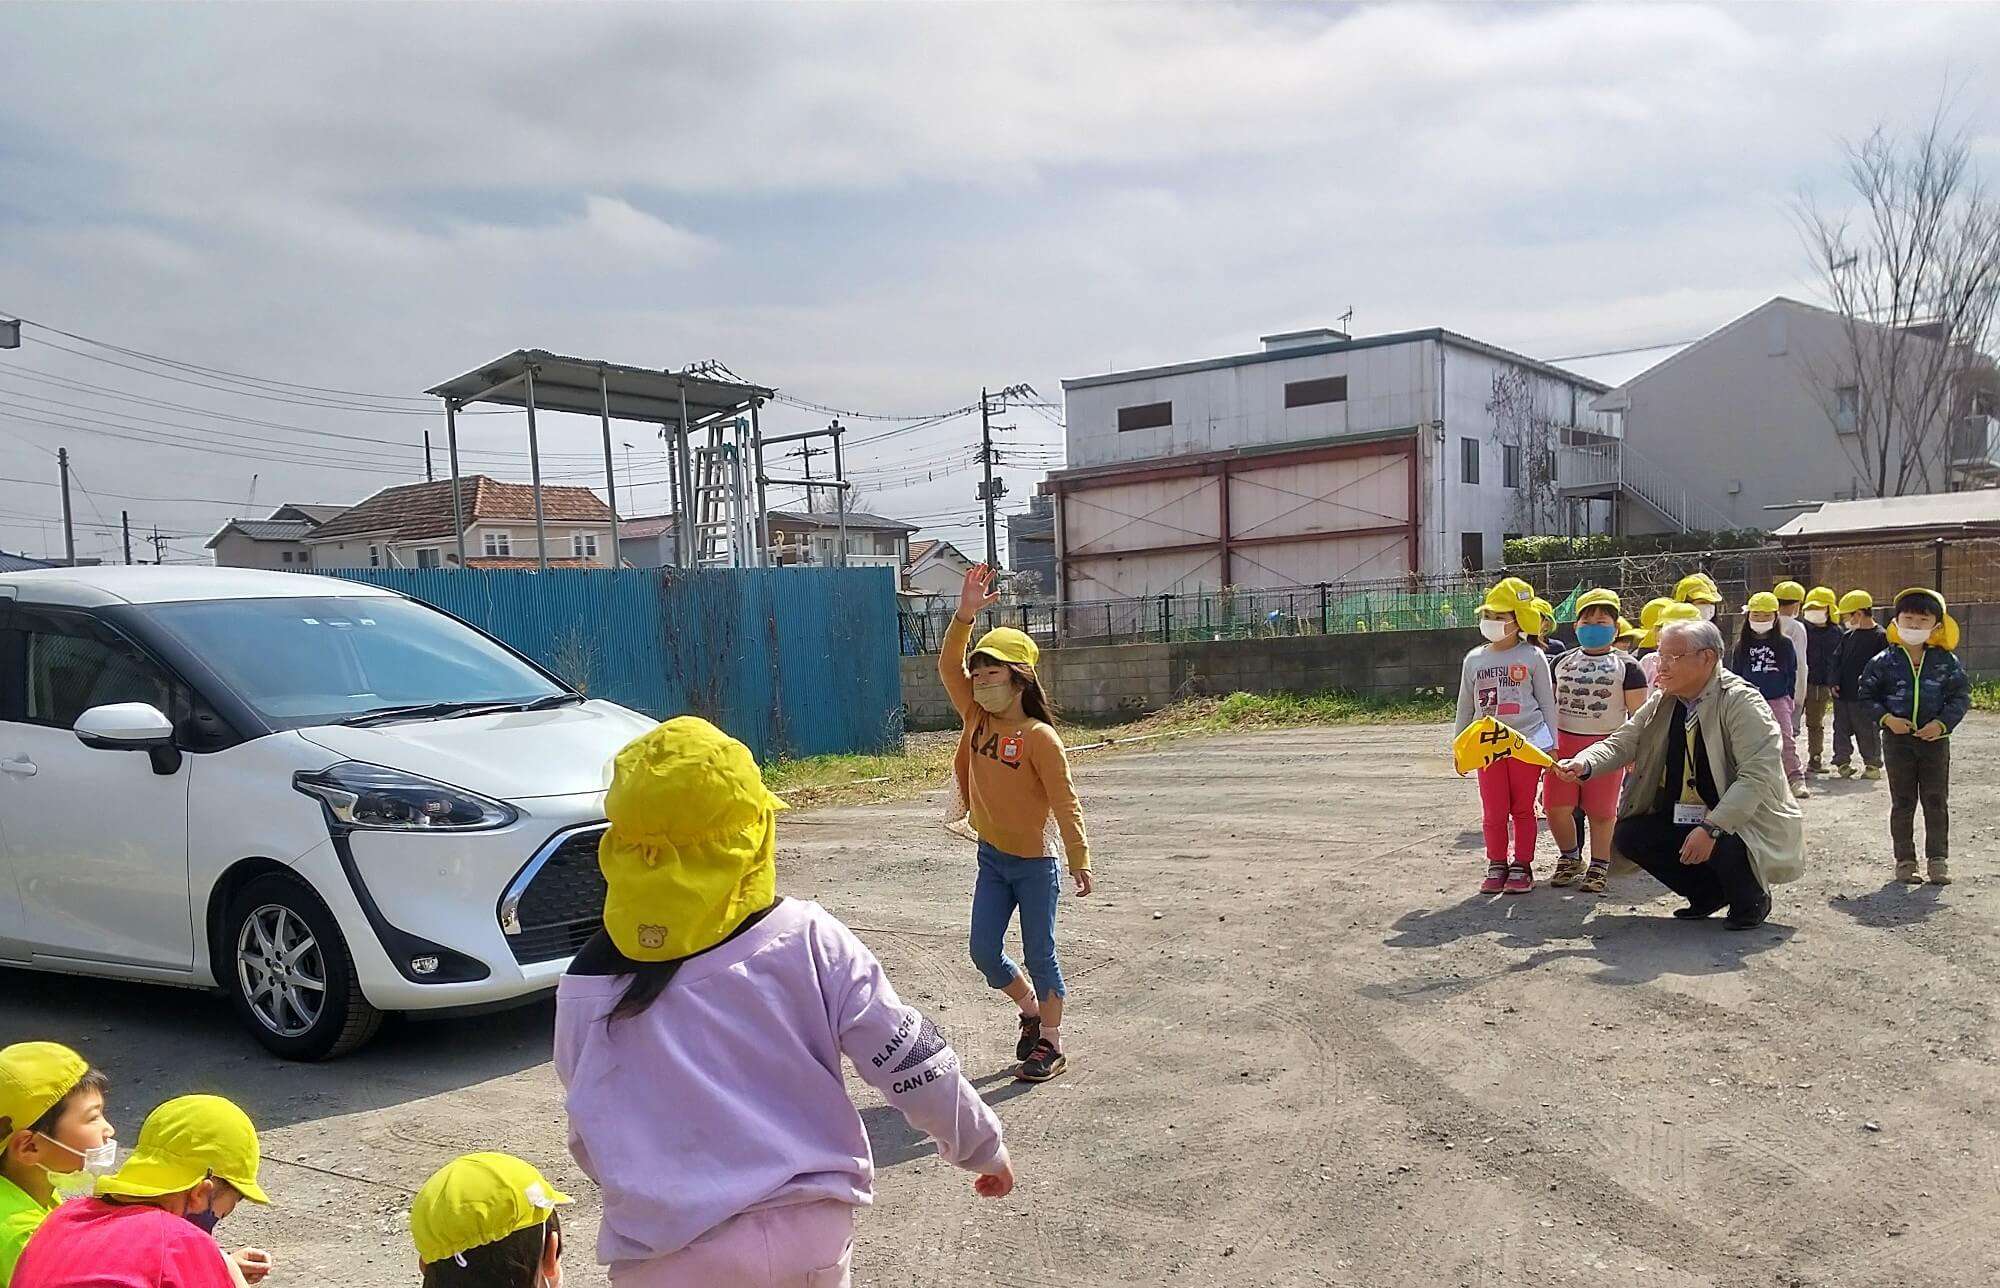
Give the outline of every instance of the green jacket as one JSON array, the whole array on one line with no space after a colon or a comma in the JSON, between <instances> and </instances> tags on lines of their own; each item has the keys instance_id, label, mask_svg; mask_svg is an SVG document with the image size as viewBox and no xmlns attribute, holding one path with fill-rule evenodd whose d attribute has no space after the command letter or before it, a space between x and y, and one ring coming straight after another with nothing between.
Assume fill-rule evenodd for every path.
<instances>
[{"instance_id":1,"label":"green jacket","mask_svg":"<svg viewBox=\"0 0 2000 1288\"><path fill-rule=\"evenodd\" d=\"M1804 872L1802 813L1790 789L1781 760L1781 731L1765 700L1751 684L1719 665L1701 700L1697 721L1719 801L1707 816L1719 829L1742 838L1761 884L1768 887L1797 880ZM1677 699L1658 689L1619 729L1575 758L1593 774L1629 765L1618 812L1619 819L1652 813L1658 808L1666 772L1665 757Z\"/></svg>"},{"instance_id":2,"label":"green jacket","mask_svg":"<svg viewBox=\"0 0 2000 1288\"><path fill-rule=\"evenodd\" d=\"M4 1288L10 1282L17 1262L29 1239L52 1209L44 1207L12 1182L0 1176L0 1288Z\"/></svg>"}]
</instances>

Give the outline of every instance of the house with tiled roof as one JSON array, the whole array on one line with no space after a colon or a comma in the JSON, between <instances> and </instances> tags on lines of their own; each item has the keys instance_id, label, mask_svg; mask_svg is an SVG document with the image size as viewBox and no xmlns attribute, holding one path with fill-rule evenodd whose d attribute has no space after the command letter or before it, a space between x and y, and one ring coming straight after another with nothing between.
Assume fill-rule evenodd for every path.
<instances>
[{"instance_id":1,"label":"house with tiled roof","mask_svg":"<svg viewBox=\"0 0 2000 1288\"><path fill-rule=\"evenodd\" d=\"M912 540L909 545L908 562L904 570L903 580L906 591L930 597L956 597L961 589L965 575L973 566L973 562L950 542L942 540Z\"/></svg>"},{"instance_id":2,"label":"house with tiled roof","mask_svg":"<svg viewBox=\"0 0 2000 1288\"><path fill-rule=\"evenodd\" d=\"M304 540L316 568L387 567L453 567L458 563L457 527L450 479L387 488L315 528ZM474 568L538 567L540 562L533 486L473 475L458 479L458 508L465 525L466 566ZM544 486L541 495L549 566L613 567L610 510L588 487Z\"/></svg>"},{"instance_id":3,"label":"house with tiled roof","mask_svg":"<svg viewBox=\"0 0 2000 1288\"><path fill-rule=\"evenodd\" d=\"M218 567L298 571L311 567L311 557L304 540L310 533L342 512L346 506L316 504L287 504L276 509L265 519L230 518L206 544Z\"/></svg>"},{"instance_id":4,"label":"house with tiled roof","mask_svg":"<svg viewBox=\"0 0 2000 1288\"><path fill-rule=\"evenodd\" d=\"M779 566L839 566L840 535L844 527L846 538L846 567L888 567L899 571L909 563L909 535L917 530L910 524L860 511L849 511L843 518L835 512L770 509L768 516L772 564Z\"/></svg>"}]
</instances>

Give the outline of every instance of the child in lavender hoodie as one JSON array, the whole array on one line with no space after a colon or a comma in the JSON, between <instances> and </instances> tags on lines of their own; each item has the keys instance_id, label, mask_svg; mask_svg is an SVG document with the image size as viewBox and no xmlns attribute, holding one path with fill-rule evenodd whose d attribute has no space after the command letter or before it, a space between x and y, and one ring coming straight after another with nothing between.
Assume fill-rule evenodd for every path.
<instances>
[{"instance_id":1,"label":"child in lavender hoodie","mask_svg":"<svg viewBox=\"0 0 2000 1288\"><path fill-rule=\"evenodd\" d=\"M943 1160L977 1174L976 1192L997 1199L1012 1191L1013 1177L998 1120L963 1076L956 1054L932 1023L900 1000L874 955L840 921L814 903L775 895L775 813L783 804L767 792L748 750L704 721L686 716L660 726L618 754L606 808L611 825L599 848L607 889L604 931L581 951L558 986L555 1061L566 1092L571 1152L603 1192L598 1253L618 1288L848 1285L854 1208L871 1202L873 1166L868 1139L845 1085L842 1056L916 1127L934 1137Z\"/></svg>"}]
</instances>

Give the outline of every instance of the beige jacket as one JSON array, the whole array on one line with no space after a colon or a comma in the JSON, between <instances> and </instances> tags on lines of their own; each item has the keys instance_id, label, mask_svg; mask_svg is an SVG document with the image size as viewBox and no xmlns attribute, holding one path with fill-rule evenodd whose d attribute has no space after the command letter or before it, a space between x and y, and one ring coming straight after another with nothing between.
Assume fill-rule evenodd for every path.
<instances>
[{"instance_id":1,"label":"beige jacket","mask_svg":"<svg viewBox=\"0 0 2000 1288\"><path fill-rule=\"evenodd\" d=\"M1797 880L1803 873L1802 811L1793 796L1782 765L1780 728L1761 694L1750 684L1719 665L1701 700L1697 722L1719 799L1708 818L1720 829L1743 839L1760 882L1767 887ZM1666 752L1677 699L1657 689L1619 730L1575 757L1592 774L1630 766L1618 810L1619 819L1656 812L1663 789Z\"/></svg>"}]
</instances>

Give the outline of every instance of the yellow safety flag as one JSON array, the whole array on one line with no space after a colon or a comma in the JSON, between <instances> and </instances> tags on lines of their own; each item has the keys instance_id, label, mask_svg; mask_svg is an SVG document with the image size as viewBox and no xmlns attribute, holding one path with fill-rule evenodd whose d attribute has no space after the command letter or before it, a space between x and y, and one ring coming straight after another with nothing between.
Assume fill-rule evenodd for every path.
<instances>
[{"instance_id":1,"label":"yellow safety flag","mask_svg":"<svg viewBox=\"0 0 2000 1288\"><path fill-rule=\"evenodd\" d=\"M1454 764L1457 774L1464 776L1511 756L1541 767L1552 767L1555 763L1549 755L1528 741L1522 734L1491 716L1486 716L1474 721L1452 743Z\"/></svg>"}]
</instances>

